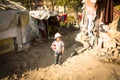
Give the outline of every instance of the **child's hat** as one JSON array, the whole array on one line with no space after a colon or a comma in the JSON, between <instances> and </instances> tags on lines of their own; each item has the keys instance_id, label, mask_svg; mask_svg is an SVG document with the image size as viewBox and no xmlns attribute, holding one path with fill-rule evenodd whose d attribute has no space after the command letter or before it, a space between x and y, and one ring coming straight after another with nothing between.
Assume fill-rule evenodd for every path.
<instances>
[{"instance_id":1,"label":"child's hat","mask_svg":"<svg viewBox=\"0 0 120 80\"><path fill-rule=\"evenodd\" d=\"M55 39L59 37L63 37L62 36L61 34L57 32L55 35L54 39L55 37Z\"/></svg>"}]
</instances>

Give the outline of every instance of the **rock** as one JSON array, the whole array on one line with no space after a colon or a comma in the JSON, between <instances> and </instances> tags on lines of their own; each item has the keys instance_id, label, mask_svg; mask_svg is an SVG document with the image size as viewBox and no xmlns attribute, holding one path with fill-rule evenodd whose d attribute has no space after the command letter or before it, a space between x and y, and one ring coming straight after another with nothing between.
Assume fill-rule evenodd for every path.
<instances>
[{"instance_id":1,"label":"rock","mask_svg":"<svg viewBox=\"0 0 120 80\"><path fill-rule=\"evenodd\" d=\"M104 48L116 48L116 43L114 41L110 41L108 42L104 42L103 44Z\"/></svg>"},{"instance_id":2,"label":"rock","mask_svg":"<svg viewBox=\"0 0 120 80\"><path fill-rule=\"evenodd\" d=\"M13 79L16 80L17 80L17 75L15 74L13 74Z\"/></svg>"},{"instance_id":3,"label":"rock","mask_svg":"<svg viewBox=\"0 0 120 80\"><path fill-rule=\"evenodd\" d=\"M76 48L75 49L76 53L77 52L84 47L78 47Z\"/></svg>"},{"instance_id":4,"label":"rock","mask_svg":"<svg viewBox=\"0 0 120 80\"><path fill-rule=\"evenodd\" d=\"M99 54L102 56L105 56L107 54L103 52Z\"/></svg>"},{"instance_id":5,"label":"rock","mask_svg":"<svg viewBox=\"0 0 120 80\"><path fill-rule=\"evenodd\" d=\"M83 48L79 50L78 49L77 53L83 53L86 49L87 48Z\"/></svg>"},{"instance_id":6,"label":"rock","mask_svg":"<svg viewBox=\"0 0 120 80\"><path fill-rule=\"evenodd\" d=\"M98 48L102 48L103 46L102 47L102 42L103 42L101 38L99 38L98 41Z\"/></svg>"},{"instance_id":7,"label":"rock","mask_svg":"<svg viewBox=\"0 0 120 80\"><path fill-rule=\"evenodd\" d=\"M78 54L75 50L72 54L71 52L71 57L77 55Z\"/></svg>"},{"instance_id":8,"label":"rock","mask_svg":"<svg viewBox=\"0 0 120 80\"><path fill-rule=\"evenodd\" d=\"M120 49L120 46L117 46L117 49Z\"/></svg>"},{"instance_id":9,"label":"rock","mask_svg":"<svg viewBox=\"0 0 120 80\"><path fill-rule=\"evenodd\" d=\"M89 43L87 42L83 42L84 49L85 47L86 49L90 47Z\"/></svg>"},{"instance_id":10,"label":"rock","mask_svg":"<svg viewBox=\"0 0 120 80\"><path fill-rule=\"evenodd\" d=\"M113 58L116 58L117 60L118 56L119 51L115 51L114 54Z\"/></svg>"},{"instance_id":11,"label":"rock","mask_svg":"<svg viewBox=\"0 0 120 80\"><path fill-rule=\"evenodd\" d=\"M84 48L89 48L90 47L89 42L90 39L88 37L85 33L86 32L81 31L83 32L78 33L75 39L77 41L83 44Z\"/></svg>"}]
</instances>

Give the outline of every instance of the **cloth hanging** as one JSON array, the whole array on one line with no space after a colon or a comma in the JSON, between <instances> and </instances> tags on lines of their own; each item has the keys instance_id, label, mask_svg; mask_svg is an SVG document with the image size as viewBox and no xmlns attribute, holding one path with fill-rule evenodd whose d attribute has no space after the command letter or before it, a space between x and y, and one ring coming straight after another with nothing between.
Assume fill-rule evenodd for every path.
<instances>
[{"instance_id":1,"label":"cloth hanging","mask_svg":"<svg viewBox=\"0 0 120 80\"><path fill-rule=\"evenodd\" d=\"M62 19L62 18L63 17L59 16L59 20L61 23Z\"/></svg>"},{"instance_id":2,"label":"cloth hanging","mask_svg":"<svg viewBox=\"0 0 120 80\"><path fill-rule=\"evenodd\" d=\"M112 23L113 19L113 0L105 0L105 4L104 2L105 6L104 13L102 21L105 25L106 24Z\"/></svg>"},{"instance_id":3,"label":"cloth hanging","mask_svg":"<svg viewBox=\"0 0 120 80\"><path fill-rule=\"evenodd\" d=\"M68 20L67 19L67 14L64 14L64 21Z\"/></svg>"},{"instance_id":4,"label":"cloth hanging","mask_svg":"<svg viewBox=\"0 0 120 80\"><path fill-rule=\"evenodd\" d=\"M46 27L43 21L40 20L39 23L39 27L38 25L39 29L40 29L44 31L45 31Z\"/></svg>"},{"instance_id":5,"label":"cloth hanging","mask_svg":"<svg viewBox=\"0 0 120 80\"><path fill-rule=\"evenodd\" d=\"M64 21L64 14L62 17L62 21Z\"/></svg>"}]
</instances>

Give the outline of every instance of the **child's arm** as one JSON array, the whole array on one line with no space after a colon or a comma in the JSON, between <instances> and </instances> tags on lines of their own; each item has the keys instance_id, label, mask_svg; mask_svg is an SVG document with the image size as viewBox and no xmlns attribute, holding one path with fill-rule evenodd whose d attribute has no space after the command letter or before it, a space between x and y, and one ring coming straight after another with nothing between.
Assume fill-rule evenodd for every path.
<instances>
[{"instance_id":1,"label":"child's arm","mask_svg":"<svg viewBox=\"0 0 120 80\"><path fill-rule=\"evenodd\" d=\"M64 52L64 45L62 49L62 55Z\"/></svg>"},{"instance_id":2,"label":"child's arm","mask_svg":"<svg viewBox=\"0 0 120 80\"><path fill-rule=\"evenodd\" d=\"M54 42L53 42L51 46L52 50L55 51L56 50L56 46Z\"/></svg>"},{"instance_id":3,"label":"child's arm","mask_svg":"<svg viewBox=\"0 0 120 80\"><path fill-rule=\"evenodd\" d=\"M64 52L64 41L62 44L62 55Z\"/></svg>"}]
</instances>

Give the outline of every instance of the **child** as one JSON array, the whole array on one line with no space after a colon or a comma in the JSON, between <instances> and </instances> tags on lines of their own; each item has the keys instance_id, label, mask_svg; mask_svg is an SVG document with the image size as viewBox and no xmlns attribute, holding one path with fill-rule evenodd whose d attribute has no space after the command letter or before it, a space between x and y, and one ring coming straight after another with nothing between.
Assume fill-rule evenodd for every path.
<instances>
[{"instance_id":1,"label":"child","mask_svg":"<svg viewBox=\"0 0 120 80\"><path fill-rule=\"evenodd\" d=\"M57 64L61 64L62 55L64 51L64 43L61 38L63 36L59 33L57 33L56 32L55 37L56 40L52 43L51 47L54 52L55 50L54 56L55 54L55 61L54 59L56 65Z\"/></svg>"}]
</instances>

